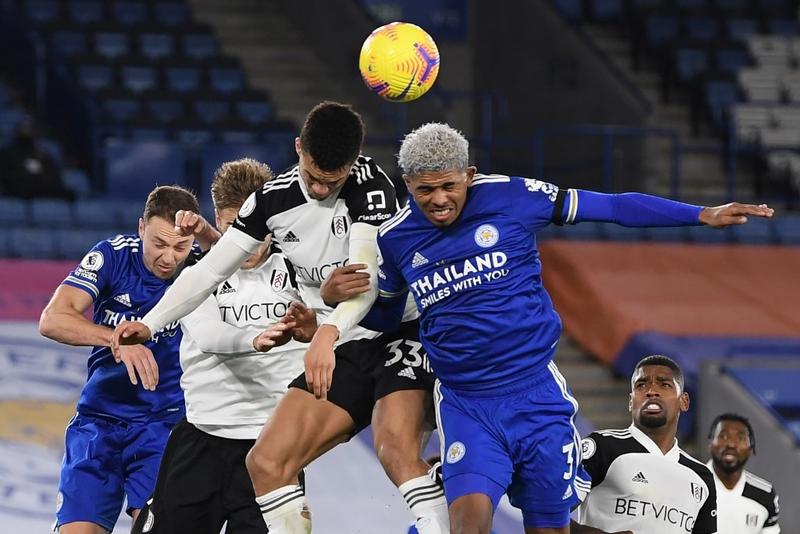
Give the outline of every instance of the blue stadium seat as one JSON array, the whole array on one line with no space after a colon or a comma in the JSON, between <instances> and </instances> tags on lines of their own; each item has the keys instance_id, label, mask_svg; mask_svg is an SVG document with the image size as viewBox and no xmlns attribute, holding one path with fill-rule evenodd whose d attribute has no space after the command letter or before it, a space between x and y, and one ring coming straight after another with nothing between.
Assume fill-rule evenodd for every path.
<instances>
[{"instance_id":1,"label":"blue stadium seat","mask_svg":"<svg viewBox=\"0 0 800 534\"><path fill-rule=\"evenodd\" d=\"M732 226L731 229L737 241L747 244L768 245L773 244L775 238L773 221L755 217L751 217L747 224Z\"/></svg>"},{"instance_id":2,"label":"blue stadium seat","mask_svg":"<svg viewBox=\"0 0 800 534\"><path fill-rule=\"evenodd\" d=\"M795 36L800 34L800 22L796 19L768 19L766 24L768 32L775 35Z\"/></svg>"},{"instance_id":3,"label":"blue stadium seat","mask_svg":"<svg viewBox=\"0 0 800 534\"><path fill-rule=\"evenodd\" d=\"M660 228L650 228L646 229L646 234L652 241L661 242L684 242L688 241L688 234L685 227L664 227Z\"/></svg>"},{"instance_id":4,"label":"blue stadium seat","mask_svg":"<svg viewBox=\"0 0 800 534\"><path fill-rule=\"evenodd\" d=\"M281 150L277 150L273 147L262 144L236 144L214 143L203 147L201 158L201 182L199 190L204 192L209 190L211 180L217 168L224 162L247 157L266 163L277 173L283 168L277 165L284 156Z\"/></svg>"},{"instance_id":5,"label":"blue stadium seat","mask_svg":"<svg viewBox=\"0 0 800 534\"><path fill-rule=\"evenodd\" d=\"M552 0L552 2L565 20L575 23L581 21L583 17L583 6L581 0Z\"/></svg>"},{"instance_id":6,"label":"blue stadium seat","mask_svg":"<svg viewBox=\"0 0 800 534\"><path fill-rule=\"evenodd\" d=\"M138 34L139 50L141 54L151 59L157 60L165 57L169 57L175 54L175 37L169 33L163 32L146 32Z\"/></svg>"},{"instance_id":7,"label":"blue stadium seat","mask_svg":"<svg viewBox=\"0 0 800 534\"><path fill-rule=\"evenodd\" d=\"M175 143L148 141L128 141L108 139L105 146L106 178L106 189L108 197L124 199L142 205L147 195L156 184L179 184L186 185L185 172L185 153L182 147Z\"/></svg>"},{"instance_id":8,"label":"blue stadium seat","mask_svg":"<svg viewBox=\"0 0 800 534\"><path fill-rule=\"evenodd\" d=\"M117 203L108 199L79 199L74 203L73 210L73 217L76 226L87 229L106 228L110 227L114 228L118 227L121 221Z\"/></svg>"},{"instance_id":9,"label":"blue stadium seat","mask_svg":"<svg viewBox=\"0 0 800 534\"><path fill-rule=\"evenodd\" d=\"M49 259L56 257L55 236L53 231L49 229L33 228L15 228L10 231L10 249L13 255L19 257L37 259Z\"/></svg>"},{"instance_id":10,"label":"blue stadium seat","mask_svg":"<svg viewBox=\"0 0 800 534\"><path fill-rule=\"evenodd\" d=\"M148 3L143 1L116 0L110 4L112 21L129 26L139 25L146 22L149 16L148 9Z\"/></svg>"},{"instance_id":11,"label":"blue stadium seat","mask_svg":"<svg viewBox=\"0 0 800 534\"><path fill-rule=\"evenodd\" d=\"M61 229L55 231L56 253L61 259L75 260L79 260L96 244L101 241L110 237L113 232L109 232L108 229L99 230L87 229Z\"/></svg>"},{"instance_id":12,"label":"blue stadium seat","mask_svg":"<svg viewBox=\"0 0 800 534\"><path fill-rule=\"evenodd\" d=\"M693 40L710 41L716 40L720 35L721 29L719 19L711 16L691 16L684 21L685 31L688 37Z\"/></svg>"},{"instance_id":13,"label":"blue stadium seat","mask_svg":"<svg viewBox=\"0 0 800 534\"><path fill-rule=\"evenodd\" d=\"M781 244L786 245L800 245L800 216L787 215L783 215L775 219L774 224L774 228L777 241Z\"/></svg>"},{"instance_id":14,"label":"blue stadium seat","mask_svg":"<svg viewBox=\"0 0 800 534\"><path fill-rule=\"evenodd\" d=\"M28 202L22 199L7 197L0 197L0 228L6 228L20 226L25 226L29 225L29 210Z\"/></svg>"},{"instance_id":15,"label":"blue stadium seat","mask_svg":"<svg viewBox=\"0 0 800 534\"><path fill-rule=\"evenodd\" d=\"M711 122L714 127L719 131L724 131L726 124L726 113L738 100L738 88L736 82L716 81L711 81L706 84L705 89L705 99Z\"/></svg>"},{"instance_id":16,"label":"blue stadium seat","mask_svg":"<svg viewBox=\"0 0 800 534\"><path fill-rule=\"evenodd\" d=\"M100 22L104 20L105 16L104 0L67 0L67 12L69 17L73 22L84 25Z\"/></svg>"},{"instance_id":17,"label":"blue stadium seat","mask_svg":"<svg viewBox=\"0 0 800 534\"><path fill-rule=\"evenodd\" d=\"M593 20L600 22L606 22L618 20L621 17L623 10L622 0L590 0L590 8Z\"/></svg>"},{"instance_id":18,"label":"blue stadium seat","mask_svg":"<svg viewBox=\"0 0 800 534\"><path fill-rule=\"evenodd\" d=\"M192 102L191 107L192 111L198 119L209 124L216 124L229 118L230 114L230 102L224 99L206 98L201 98Z\"/></svg>"},{"instance_id":19,"label":"blue stadium seat","mask_svg":"<svg viewBox=\"0 0 800 534\"><path fill-rule=\"evenodd\" d=\"M174 126L174 136L177 141L188 148L192 148L201 147L212 142L215 136L215 131L213 127L200 121L199 119L184 119Z\"/></svg>"},{"instance_id":20,"label":"blue stadium seat","mask_svg":"<svg viewBox=\"0 0 800 534\"><path fill-rule=\"evenodd\" d=\"M62 199L42 198L38 198L30 201L30 211L31 221L35 226L49 228L68 227L73 225L72 206L68 201Z\"/></svg>"},{"instance_id":21,"label":"blue stadium seat","mask_svg":"<svg viewBox=\"0 0 800 534\"><path fill-rule=\"evenodd\" d=\"M246 94L236 95L234 104L236 115L243 120L251 124L260 126L269 123L273 117L273 108L266 95L260 92L251 92Z\"/></svg>"},{"instance_id":22,"label":"blue stadium seat","mask_svg":"<svg viewBox=\"0 0 800 534\"><path fill-rule=\"evenodd\" d=\"M203 85L203 68L192 62L173 62L164 67L164 75L166 86L169 90L180 93L186 93L198 90Z\"/></svg>"},{"instance_id":23,"label":"blue stadium seat","mask_svg":"<svg viewBox=\"0 0 800 534\"><path fill-rule=\"evenodd\" d=\"M795 407L800 408L800 390L797 386L800 381L800 369L788 368L760 368L752 366L744 367L731 367L726 368L727 372L737 378L746 388L759 397L761 401L774 408L779 409L783 407Z\"/></svg>"},{"instance_id":24,"label":"blue stadium seat","mask_svg":"<svg viewBox=\"0 0 800 534\"><path fill-rule=\"evenodd\" d=\"M729 17L724 20L725 32L728 39L742 42L746 42L751 36L759 33L760 32L758 20L750 18Z\"/></svg>"},{"instance_id":25,"label":"blue stadium seat","mask_svg":"<svg viewBox=\"0 0 800 534\"><path fill-rule=\"evenodd\" d=\"M115 85L114 72L113 66L104 58L93 56L85 56L76 60L76 76L80 85L85 89L92 92L111 87Z\"/></svg>"},{"instance_id":26,"label":"blue stadium seat","mask_svg":"<svg viewBox=\"0 0 800 534\"><path fill-rule=\"evenodd\" d=\"M186 31L181 37L182 51L185 56L197 60L204 60L216 57L219 53L219 46L217 41L210 28L206 26L199 26Z\"/></svg>"},{"instance_id":27,"label":"blue stadium seat","mask_svg":"<svg viewBox=\"0 0 800 534\"><path fill-rule=\"evenodd\" d=\"M673 40L678 36L679 30L679 20L676 15L668 14L656 14L648 16L645 20L645 39L648 45L653 48L658 48Z\"/></svg>"},{"instance_id":28,"label":"blue stadium seat","mask_svg":"<svg viewBox=\"0 0 800 534\"><path fill-rule=\"evenodd\" d=\"M131 46L130 37L128 33L124 31L106 28L95 32L94 37L94 50L96 53L112 60L121 56L131 53Z\"/></svg>"},{"instance_id":29,"label":"blue stadium seat","mask_svg":"<svg viewBox=\"0 0 800 534\"><path fill-rule=\"evenodd\" d=\"M690 82L699 74L707 70L709 66L709 60L707 52L703 49L679 47L675 49L675 66L678 79L684 83Z\"/></svg>"},{"instance_id":30,"label":"blue stadium seat","mask_svg":"<svg viewBox=\"0 0 800 534\"><path fill-rule=\"evenodd\" d=\"M714 50L716 66L718 70L726 72L735 73L741 69L748 66L752 63L749 52L745 49L733 48L717 48Z\"/></svg>"},{"instance_id":31,"label":"blue stadium seat","mask_svg":"<svg viewBox=\"0 0 800 534\"><path fill-rule=\"evenodd\" d=\"M159 88L159 72L157 67L143 58L142 60L133 60L124 64L120 65L119 69L121 82L124 87L136 93L154 90Z\"/></svg>"},{"instance_id":32,"label":"blue stadium seat","mask_svg":"<svg viewBox=\"0 0 800 534\"><path fill-rule=\"evenodd\" d=\"M128 201L119 203L118 210L120 221L119 229L124 233L128 233L135 232L137 228L139 218L143 216L143 209L147 196L152 188L158 185L172 185L178 182L174 182L166 178L154 182L152 187L148 189L140 199L132 199Z\"/></svg>"},{"instance_id":33,"label":"blue stadium seat","mask_svg":"<svg viewBox=\"0 0 800 534\"><path fill-rule=\"evenodd\" d=\"M231 58L219 60L209 65L208 72L210 87L215 91L219 93L228 95L245 89L246 81L244 72L238 61Z\"/></svg>"},{"instance_id":34,"label":"blue stadium seat","mask_svg":"<svg viewBox=\"0 0 800 534\"><path fill-rule=\"evenodd\" d=\"M62 170L62 179L67 188L68 188L74 192L78 198L88 196L91 192L91 184L87 175L83 170L76 168L69 167Z\"/></svg>"},{"instance_id":35,"label":"blue stadium seat","mask_svg":"<svg viewBox=\"0 0 800 534\"><path fill-rule=\"evenodd\" d=\"M164 123L148 115L133 119L127 126L128 136L131 140L146 141L165 141L169 140L170 134Z\"/></svg>"},{"instance_id":36,"label":"blue stadium seat","mask_svg":"<svg viewBox=\"0 0 800 534\"><path fill-rule=\"evenodd\" d=\"M85 32L78 30L69 30L63 29L54 31L50 33L48 38L52 49L67 56L72 56L76 54L85 54L88 50L88 40Z\"/></svg>"},{"instance_id":37,"label":"blue stadium seat","mask_svg":"<svg viewBox=\"0 0 800 534\"><path fill-rule=\"evenodd\" d=\"M260 133L255 128L248 124L241 121L231 120L219 125L218 138L222 143L241 144L254 144L259 142Z\"/></svg>"},{"instance_id":38,"label":"blue stadium seat","mask_svg":"<svg viewBox=\"0 0 800 534\"><path fill-rule=\"evenodd\" d=\"M165 26L178 26L190 22L190 11L188 6L182 2L164 1L154 2L153 9L153 16L156 23Z\"/></svg>"},{"instance_id":39,"label":"blue stadium seat","mask_svg":"<svg viewBox=\"0 0 800 534\"><path fill-rule=\"evenodd\" d=\"M171 93L159 93L147 95L145 102L145 108L151 117L160 123L173 123L185 114L185 107L184 102Z\"/></svg>"},{"instance_id":40,"label":"blue stadium seat","mask_svg":"<svg viewBox=\"0 0 800 534\"><path fill-rule=\"evenodd\" d=\"M142 108L141 103L137 98L136 94L130 90L126 89L110 89L99 92L97 96L106 114L111 120L124 123L129 121L141 113Z\"/></svg>"},{"instance_id":41,"label":"blue stadium seat","mask_svg":"<svg viewBox=\"0 0 800 534\"><path fill-rule=\"evenodd\" d=\"M24 12L30 20L37 24L43 24L58 21L61 16L61 4L59 0L27 0L24 4Z\"/></svg>"}]
</instances>

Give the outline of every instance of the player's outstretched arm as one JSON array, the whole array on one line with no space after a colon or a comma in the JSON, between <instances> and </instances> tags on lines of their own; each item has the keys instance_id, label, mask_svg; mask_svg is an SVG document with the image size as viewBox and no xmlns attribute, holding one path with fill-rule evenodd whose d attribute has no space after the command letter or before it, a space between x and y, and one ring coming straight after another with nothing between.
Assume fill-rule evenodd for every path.
<instances>
[{"instance_id":1,"label":"player's outstretched arm","mask_svg":"<svg viewBox=\"0 0 800 534\"><path fill-rule=\"evenodd\" d=\"M366 293L371 290L370 276L367 271L368 265L364 263L357 263L335 268L323 282L320 289L320 294L325 304L331 307L335 307L339 303L359 295Z\"/></svg>"},{"instance_id":2,"label":"player's outstretched arm","mask_svg":"<svg viewBox=\"0 0 800 534\"><path fill-rule=\"evenodd\" d=\"M198 244L203 251L209 250L213 244L220 239L222 234L219 232L200 215L191 211L183 210L178 210L175 216L175 231L184 236L188 236L193 235Z\"/></svg>"},{"instance_id":3,"label":"player's outstretched arm","mask_svg":"<svg viewBox=\"0 0 800 534\"><path fill-rule=\"evenodd\" d=\"M141 345L134 345L120 347L115 355L115 360L119 363L124 364L127 370L130 381L134 385L138 385L137 376L141 379L143 389L151 391L155 390L159 380L159 373L157 363L150 349Z\"/></svg>"},{"instance_id":4,"label":"player's outstretched arm","mask_svg":"<svg viewBox=\"0 0 800 534\"><path fill-rule=\"evenodd\" d=\"M142 343L166 325L183 317L191 312L205 300L221 282L231 276L245 259L258 249L262 242L232 227L209 252L192 268L184 270L160 300L141 320L141 324L126 322L121 323L114 331L111 346L114 352L120 345Z\"/></svg>"},{"instance_id":5,"label":"player's outstretched arm","mask_svg":"<svg viewBox=\"0 0 800 534\"><path fill-rule=\"evenodd\" d=\"M264 329L253 326L236 326L223 321L220 312L218 302L214 296L209 296L198 308L181 320L181 326L185 336L188 336L202 353L231 357L250 355L260 352L255 346L254 339L262 333Z\"/></svg>"},{"instance_id":6,"label":"player's outstretched arm","mask_svg":"<svg viewBox=\"0 0 800 534\"><path fill-rule=\"evenodd\" d=\"M747 222L747 216L772 217L774 211L766 205L758 205L734 203L713 207L706 207L683 203L655 196L638 193L606 194L580 190L570 190L565 196L562 220L567 223L574 223L586 221L611 222L630 227L653 227L688 226L706 224L714 227L721 228L734 224L743 224Z\"/></svg>"},{"instance_id":7,"label":"player's outstretched arm","mask_svg":"<svg viewBox=\"0 0 800 534\"><path fill-rule=\"evenodd\" d=\"M39 329L41 335L62 343L78 346L109 346L111 342L112 330L108 327L97 325L87 318L84 314L93 304L93 298L86 292L68 285L61 284L57 289L40 316Z\"/></svg>"}]
</instances>

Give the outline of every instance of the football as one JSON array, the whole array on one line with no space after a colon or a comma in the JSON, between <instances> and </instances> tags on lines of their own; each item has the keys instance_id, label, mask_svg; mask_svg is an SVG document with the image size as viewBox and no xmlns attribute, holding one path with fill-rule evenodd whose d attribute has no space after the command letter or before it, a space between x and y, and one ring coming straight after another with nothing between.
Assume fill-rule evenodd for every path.
<instances>
[{"instance_id":1,"label":"football","mask_svg":"<svg viewBox=\"0 0 800 534\"><path fill-rule=\"evenodd\" d=\"M425 94L433 85L438 75L440 60L437 45L428 33L417 25L401 22L394 22L380 27L373 31L365 41L360 51L359 66L362 78L369 89L383 98L395 102L406 102L414 100Z\"/></svg>"}]
</instances>

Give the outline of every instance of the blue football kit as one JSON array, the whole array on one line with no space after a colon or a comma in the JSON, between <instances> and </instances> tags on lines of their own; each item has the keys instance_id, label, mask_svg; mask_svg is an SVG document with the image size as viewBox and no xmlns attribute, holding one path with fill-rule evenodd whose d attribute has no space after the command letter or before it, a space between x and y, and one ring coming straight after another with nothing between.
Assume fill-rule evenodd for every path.
<instances>
[{"instance_id":1,"label":"blue football kit","mask_svg":"<svg viewBox=\"0 0 800 534\"><path fill-rule=\"evenodd\" d=\"M438 424L442 439L443 476L448 503L473 492L487 495L496 507L503 493L507 493L512 504L522 510L525 526L559 528L569 524L569 512L590 487L590 479L581 466L579 438L573 421L578 405L552 359L561 331L561 322L542 283L535 232L551 223L570 224L584 220L608 221L633 226L663 226L697 224L700 208L640 194L610 195L557 187L543 181L498 175L475 175L460 217L447 227L431 224L413 200L379 230L379 300L363 323L371 329L392 322L409 290L420 311L420 337L438 380L435 391Z\"/></svg>"},{"instance_id":2,"label":"blue football kit","mask_svg":"<svg viewBox=\"0 0 800 534\"><path fill-rule=\"evenodd\" d=\"M159 382L154 392L131 383L125 365L115 361L109 347L93 347L88 362L88 378L77 404L77 413L67 426L65 454L60 477L56 526L76 521L89 521L100 525L109 531L113 529L126 496L129 510L142 508L153 490L162 453L171 429L184 415L184 401L180 383L181 370L178 356L181 337L180 323L174 322L157 333L145 344L152 352L159 368ZM172 281L159 279L144 265L140 238L133 235L121 235L96 244L62 283L88 292L94 302L93 319L95 323L113 328L123 320L135 320L143 316L160 300Z\"/></svg>"}]
</instances>

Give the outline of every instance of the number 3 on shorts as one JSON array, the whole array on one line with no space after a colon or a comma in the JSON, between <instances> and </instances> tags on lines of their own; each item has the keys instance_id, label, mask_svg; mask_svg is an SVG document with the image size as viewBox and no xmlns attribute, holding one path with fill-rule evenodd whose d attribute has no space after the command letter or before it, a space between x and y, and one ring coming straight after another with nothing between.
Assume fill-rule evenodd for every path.
<instances>
[{"instance_id":1,"label":"number 3 on shorts","mask_svg":"<svg viewBox=\"0 0 800 534\"><path fill-rule=\"evenodd\" d=\"M574 458L573 451L575 446L574 442L569 442L562 447L562 452L566 455L567 459L568 470L563 474L563 480L569 480L572 478L574 466Z\"/></svg>"}]
</instances>

